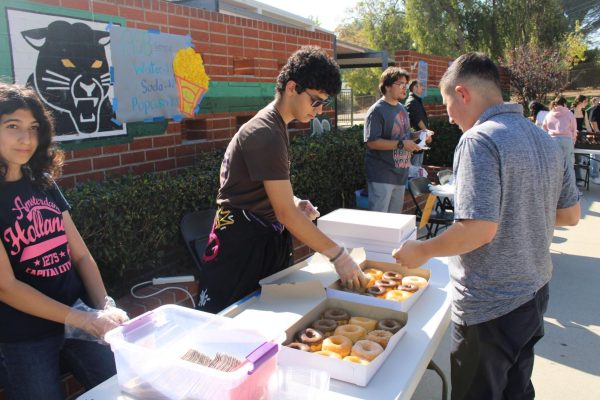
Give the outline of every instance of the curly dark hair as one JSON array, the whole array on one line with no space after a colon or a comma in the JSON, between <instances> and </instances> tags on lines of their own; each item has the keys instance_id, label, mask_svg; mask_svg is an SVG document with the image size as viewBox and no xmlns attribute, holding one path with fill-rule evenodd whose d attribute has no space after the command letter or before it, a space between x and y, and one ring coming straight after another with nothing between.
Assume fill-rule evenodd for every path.
<instances>
[{"instance_id":1,"label":"curly dark hair","mask_svg":"<svg viewBox=\"0 0 600 400\"><path fill-rule=\"evenodd\" d=\"M389 67L380 75L379 84L379 89L381 94L384 95L386 94L386 87L390 87L401 77L406 77L407 82L411 79L407 71L399 67Z\"/></svg>"},{"instance_id":2,"label":"curly dark hair","mask_svg":"<svg viewBox=\"0 0 600 400\"><path fill-rule=\"evenodd\" d=\"M312 89L325 92L330 96L336 96L341 90L342 83L338 64L321 48L316 46L304 46L291 55L287 62L281 70L276 81L276 89L278 93L284 93L287 81L294 81L298 85L296 90L299 93L306 89Z\"/></svg>"},{"instance_id":3,"label":"curly dark hair","mask_svg":"<svg viewBox=\"0 0 600 400\"><path fill-rule=\"evenodd\" d=\"M27 164L21 167L23 174L29 178L32 182L40 187L48 187L52 181L60 176L62 166L64 158L64 154L52 141L54 134L54 129L52 117L43 104L35 91L31 88L15 84L6 84L0 82L0 118L7 114L11 114L21 109L30 110L39 125L38 134L38 145L34 153ZM4 183L7 170L7 166L5 162L0 159L0 184Z\"/></svg>"}]
</instances>

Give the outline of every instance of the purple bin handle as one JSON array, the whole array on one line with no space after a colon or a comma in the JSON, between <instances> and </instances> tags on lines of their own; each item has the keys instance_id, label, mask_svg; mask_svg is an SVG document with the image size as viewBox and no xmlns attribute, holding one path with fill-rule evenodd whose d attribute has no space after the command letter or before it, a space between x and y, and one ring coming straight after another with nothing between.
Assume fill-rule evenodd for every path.
<instances>
[{"instance_id":1,"label":"purple bin handle","mask_svg":"<svg viewBox=\"0 0 600 400\"><path fill-rule=\"evenodd\" d=\"M147 324L151 318L153 311L149 311L133 319L126 322L122 325L122 329L123 335L126 335L133 330L135 330L142 326Z\"/></svg>"},{"instance_id":2,"label":"purple bin handle","mask_svg":"<svg viewBox=\"0 0 600 400\"><path fill-rule=\"evenodd\" d=\"M248 375L250 375L258 369L261 365L278 352L278 344L271 342L265 342L246 357L247 361L253 364L253 368L249 371L248 370Z\"/></svg>"}]
</instances>

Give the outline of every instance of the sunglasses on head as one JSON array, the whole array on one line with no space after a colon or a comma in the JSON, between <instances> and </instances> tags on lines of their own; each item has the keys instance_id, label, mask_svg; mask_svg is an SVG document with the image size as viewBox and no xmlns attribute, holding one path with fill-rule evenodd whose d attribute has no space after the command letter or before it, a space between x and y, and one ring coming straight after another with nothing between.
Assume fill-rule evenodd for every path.
<instances>
[{"instance_id":1,"label":"sunglasses on head","mask_svg":"<svg viewBox=\"0 0 600 400\"><path fill-rule=\"evenodd\" d=\"M312 102L310 107L316 108L321 106L326 107L324 106L328 106L332 103L330 98L325 99L325 100L313 95L312 95L305 90L302 86L297 83L296 84L296 89L297 93L300 93L305 92L310 98Z\"/></svg>"}]
</instances>

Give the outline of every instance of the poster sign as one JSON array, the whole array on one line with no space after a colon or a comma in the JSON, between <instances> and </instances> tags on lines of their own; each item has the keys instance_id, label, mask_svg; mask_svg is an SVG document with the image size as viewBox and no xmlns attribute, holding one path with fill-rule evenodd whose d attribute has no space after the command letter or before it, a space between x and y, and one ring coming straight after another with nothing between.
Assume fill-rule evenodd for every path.
<instances>
[{"instance_id":1,"label":"poster sign","mask_svg":"<svg viewBox=\"0 0 600 400\"><path fill-rule=\"evenodd\" d=\"M418 69L417 78L422 85L423 87L423 91L422 96L424 99L427 95L428 89L427 85L428 75L428 63L422 60L418 62Z\"/></svg>"},{"instance_id":2,"label":"poster sign","mask_svg":"<svg viewBox=\"0 0 600 400\"><path fill-rule=\"evenodd\" d=\"M118 120L123 122L146 121L158 120L166 118L180 119L179 102L179 91L173 69L173 60L178 50L191 46L191 37L164 33L152 30L143 30L113 26L110 29L111 48L114 68L112 79L115 89L115 100L113 104Z\"/></svg>"},{"instance_id":3,"label":"poster sign","mask_svg":"<svg viewBox=\"0 0 600 400\"><path fill-rule=\"evenodd\" d=\"M55 141L67 141L121 135L126 135L126 127L116 121L112 106L113 90L110 80L110 67L111 63L110 38L106 29L107 23L41 13L32 11L6 8L8 27L10 52L15 83L32 86L54 117L56 134Z\"/></svg>"}]
</instances>

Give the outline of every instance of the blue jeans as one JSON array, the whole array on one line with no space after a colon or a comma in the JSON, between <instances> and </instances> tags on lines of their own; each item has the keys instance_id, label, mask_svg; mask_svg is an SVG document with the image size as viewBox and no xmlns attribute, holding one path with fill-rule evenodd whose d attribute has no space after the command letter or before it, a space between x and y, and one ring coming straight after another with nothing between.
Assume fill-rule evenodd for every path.
<instances>
[{"instance_id":1,"label":"blue jeans","mask_svg":"<svg viewBox=\"0 0 600 400\"><path fill-rule=\"evenodd\" d=\"M402 213L404 200L405 185L397 185L384 183L368 182L369 209L372 211L376 211L390 213Z\"/></svg>"},{"instance_id":2,"label":"blue jeans","mask_svg":"<svg viewBox=\"0 0 600 400\"><path fill-rule=\"evenodd\" d=\"M0 343L0 356L1 366L5 375L5 387L8 400L63 400L64 396L60 379L60 360L64 361L73 373L78 381L88 390L99 384L116 373L114 358L113 354L109 347L95 342L70 339L65 340L62 334L34 341L10 343Z\"/></svg>"}]
</instances>

